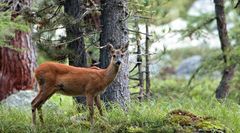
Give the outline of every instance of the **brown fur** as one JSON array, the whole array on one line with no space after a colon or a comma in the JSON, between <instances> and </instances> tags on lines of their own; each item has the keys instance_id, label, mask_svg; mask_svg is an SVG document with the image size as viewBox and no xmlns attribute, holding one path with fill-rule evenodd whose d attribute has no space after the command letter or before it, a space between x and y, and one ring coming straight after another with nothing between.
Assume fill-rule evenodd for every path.
<instances>
[{"instance_id":1,"label":"brown fur","mask_svg":"<svg viewBox=\"0 0 240 133\"><path fill-rule=\"evenodd\" d=\"M53 62L47 62L41 65L37 68L35 72L35 76L39 84L39 92L32 102L32 121L35 126L36 120L36 109L38 109L39 117L42 124L43 120L41 107L45 102L48 99L55 93L60 93L66 95L73 96L77 96L81 95L86 96L86 98L90 113L90 120L93 124L93 117L94 113L93 106L95 102L98 109L101 115L103 115L102 112L99 94L104 91L107 86L113 81L117 74L119 69L120 64L116 64L123 61L121 60L125 51L121 50L115 50L111 45L111 53L113 56L109 65L106 69L103 69L96 67L87 68L75 67L62 64Z\"/></svg>"}]
</instances>

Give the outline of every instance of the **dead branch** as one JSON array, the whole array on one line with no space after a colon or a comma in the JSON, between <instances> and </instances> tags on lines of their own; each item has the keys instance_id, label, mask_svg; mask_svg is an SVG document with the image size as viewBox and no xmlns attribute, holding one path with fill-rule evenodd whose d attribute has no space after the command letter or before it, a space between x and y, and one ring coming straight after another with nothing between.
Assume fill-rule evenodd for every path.
<instances>
[{"instance_id":1,"label":"dead branch","mask_svg":"<svg viewBox=\"0 0 240 133\"><path fill-rule=\"evenodd\" d=\"M48 17L48 20L52 19L57 16L60 11L60 10L62 6L60 4L60 7L59 5L53 14L49 19Z\"/></svg>"},{"instance_id":2,"label":"dead branch","mask_svg":"<svg viewBox=\"0 0 240 133\"><path fill-rule=\"evenodd\" d=\"M132 72L137 68L138 64L138 63L128 72L131 73Z\"/></svg>"},{"instance_id":3,"label":"dead branch","mask_svg":"<svg viewBox=\"0 0 240 133\"><path fill-rule=\"evenodd\" d=\"M92 7L94 8L86 8L86 10L82 15L82 16L76 19L72 22L72 24L76 24L80 22L83 18L89 14L90 14L94 11L96 11L101 10L97 7Z\"/></svg>"},{"instance_id":4,"label":"dead branch","mask_svg":"<svg viewBox=\"0 0 240 133\"><path fill-rule=\"evenodd\" d=\"M139 72L136 73L128 77L133 77L139 74Z\"/></svg>"},{"instance_id":5,"label":"dead branch","mask_svg":"<svg viewBox=\"0 0 240 133\"><path fill-rule=\"evenodd\" d=\"M39 32L39 34L43 34L41 33L53 31L60 29L64 29L66 27L62 26L60 27L56 27L49 29L44 30Z\"/></svg>"},{"instance_id":6,"label":"dead branch","mask_svg":"<svg viewBox=\"0 0 240 133\"><path fill-rule=\"evenodd\" d=\"M240 4L240 0L238 0L238 1L235 7L233 8L237 8Z\"/></svg>"},{"instance_id":7,"label":"dead branch","mask_svg":"<svg viewBox=\"0 0 240 133\"><path fill-rule=\"evenodd\" d=\"M135 53L136 54L132 53L130 54L139 55L153 55L158 53L147 53L149 54L143 53L139 54Z\"/></svg>"},{"instance_id":8,"label":"dead branch","mask_svg":"<svg viewBox=\"0 0 240 133\"><path fill-rule=\"evenodd\" d=\"M152 17L145 16L135 15L131 15L136 18L147 19L152 19Z\"/></svg>"},{"instance_id":9,"label":"dead branch","mask_svg":"<svg viewBox=\"0 0 240 133\"><path fill-rule=\"evenodd\" d=\"M40 9L40 10L35 13L38 14L50 8L54 7L54 5L50 5L42 9Z\"/></svg>"},{"instance_id":10,"label":"dead branch","mask_svg":"<svg viewBox=\"0 0 240 133\"><path fill-rule=\"evenodd\" d=\"M193 80L193 78L194 80L196 76L203 67L203 65L200 65L191 76L188 82L187 87L188 88L189 88Z\"/></svg>"},{"instance_id":11,"label":"dead branch","mask_svg":"<svg viewBox=\"0 0 240 133\"><path fill-rule=\"evenodd\" d=\"M211 17L213 18L210 18L206 21L204 23L200 24L195 27L190 29L189 31L189 29L185 30L181 30L179 31L187 32L187 34L183 37L190 37L191 38L194 33L203 27L210 23L216 19L216 17Z\"/></svg>"},{"instance_id":12,"label":"dead branch","mask_svg":"<svg viewBox=\"0 0 240 133\"><path fill-rule=\"evenodd\" d=\"M139 78L133 78L129 77L130 80L139 80Z\"/></svg>"},{"instance_id":13,"label":"dead branch","mask_svg":"<svg viewBox=\"0 0 240 133\"><path fill-rule=\"evenodd\" d=\"M152 35L138 31L137 31L130 29L125 29L131 32L133 32L145 35L149 36L153 36Z\"/></svg>"}]
</instances>

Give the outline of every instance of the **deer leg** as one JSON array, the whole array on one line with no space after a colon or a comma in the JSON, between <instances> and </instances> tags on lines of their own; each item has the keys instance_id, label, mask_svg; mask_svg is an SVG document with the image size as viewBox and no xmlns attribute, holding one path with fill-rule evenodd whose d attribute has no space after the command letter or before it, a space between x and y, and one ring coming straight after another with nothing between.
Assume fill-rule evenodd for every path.
<instances>
[{"instance_id":1,"label":"deer leg","mask_svg":"<svg viewBox=\"0 0 240 133\"><path fill-rule=\"evenodd\" d=\"M36 109L32 109L32 124L35 125L36 125Z\"/></svg>"},{"instance_id":2,"label":"deer leg","mask_svg":"<svg viewBox=\"0 0 240 133\"><path fill-rule=\"evenodd\" d=\"M93 117L94 113L93 102L93 96L88 96L86 97L87 103L89 110L90 114L89 112L90 116L90 122L92 126L93 124Z\"/></svg>"},{"instance_id":3,"label":"deer leg","mask_svg":"<svg viewBox=\"0 0 240 133\"><path fill-rule=\"evenodd\" d=\"M54 89L52 89L48 90L47 87L45 91L40 91L38 95L36 97L32 102L31 105L32 103L32 120L33 120L32 122L35 126L36 122L36 109L38 109L39 117L42 124L43 124L43 121L41 108L42 104L44 104L48 98L50 98L54 93L55 92Z\"/></svg>"},{"instance_id":4,"label":"deer leg","mask_svg":"<svg viewBox=\"0 0 240 133\"><path fill-rule=\"evenodd\" d=\"M41 96L41 95L40 91L36 97L35 97L31 103L32 107L32 124L35 125L36 123L36 108L37 107L33 106L36 102Z\"/></svg>"},{"instance_id":5,"label":"deer leg","mask_svg":"<svg viewBox=\"0 0 240 133\"><path fill-rule=\"evenodd\" d=\"M38 110L39 118L42 125L44 123L43 118L42 112L42 108L41 107L43 106L40 106L36 109Z\"/></svg>"},{"instance_id":6,"label":"deer leg","mask_svg":"<svg viewBox=\"0 0 240 133\"><path fill-rule=\"evenodd\" d=\"M98 109L101 116L103 116L103 114L101 106L100 96L98 94L94 99L96 105Z\"/></svg>"}]
</instances>

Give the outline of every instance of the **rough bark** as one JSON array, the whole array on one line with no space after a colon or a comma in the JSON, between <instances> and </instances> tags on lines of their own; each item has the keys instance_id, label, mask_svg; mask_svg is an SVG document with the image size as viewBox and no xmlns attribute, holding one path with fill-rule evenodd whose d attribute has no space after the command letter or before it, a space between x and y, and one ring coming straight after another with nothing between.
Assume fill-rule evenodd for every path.
<instances>
[{"instance_id":1,"label":"rough bark","mask_svg":"<svg viewBox=\"0 0 240 133\"><path fill-rule=\"evenodd\" d=\"M86 67L87 65L87 58L85 48L84 38L82 37L81 38L68 44L69 56L68 54L69 61L69 65L81 67ZM84 0L67 0L64 5L64 12L75 19L80 18L83 13L85 9L84 4L85 3ZM77 24L73 25L67 26L66 31L68 41L69 40L71 40L81 36L83 36L83 29L81 29L79 24ZM77 102L85 104L86 102L85 97L81 96L80 96L76 98Z\"/></svg>"},{"instance_id":2,"label":"rough bark","mask_svg":"<svg viewBox=\"0 0 240 133\"><path fill-rule=\"evenodd\" d=\"M10 41L9 45L15 48L22 49L19 51L7 48L1 48L0 46L0 100L4 99L5 98L10 94L16 91L21 90L26 90L33 89L34 85L35 78L34 77L33 72L36 66L36 53L34 45L32 45L31 34L32 33L28 33L20 31L15 31L15 37ZM31 4L31 0L19 0L15 1L9 0L1 0L0 2L4 2L8 3L9 7L5 9L9 9L17 12L19 11L26 6L29 7Z\"/></svg>"},{"instance_id":3,"label":"rough bark","mask_svg":"<svg viewBox=\"0 0 240 133\"><path fill-rule=\"evenodd\" d=\"M103 46L107 44L108 42L112 43L115 48L119 48L124 45L128 42L128 37L127 24L125 18L127 15L127 0L115 0L107 1L103 0L101 1L102 13L101 19L102 31L100 37L100 45ZM122 64L118 74L115 80L109 86L106 91L102 96L102 98L106 103L111 102L115 102L119 103L122 107L125 107L126 103L130 100L130 93L128 88L128 84L129 80L128 77L129 73L128 69L128 52L124 57L124 61ZM110 57L109 52L107 48L105 48L100 50L100 67L105 68L107 67L110 61Z\"/></svg>"},{"instance_id":4,"label":"rough bark","mask_svg":"<svg viewBox=\"0 0 240 133\"><path fill-rule=\"evenodd\" d=\"M74 39L78 37L82 36L81 38L72 42L68 44L69 56L69 64L75 66L85 67L87 65L87 61L86 56L85 47L83 35L83 29L80 28L79 24L77 24L73 25L67 26L66 31L67 35L67 39L70 40ZM79 18L84 11L84 0L69 0L65 2L64 7L64 11L70 16L76 19Z\"/></svg>"},{"instance_id":5,"label":"rough bark","mask_svg":"<svg viewBox=\"0 0 240 133\"><path fill-rule=\"evenodd\" d=\"M221 47L223 55L223 59L226 67L225 68L223 71L223 73L221 81L216 91L216 98L218 99L222 99L227 97L230 87L230 82L234 75L235 64L231 64L230 59L228 56L231 49L231 47L228 36L226 21L224 10L224 0L214 0L215 6L215 12L217 21L217 25L219 36L220 41L221 43Z\"/></svg>"}]
</instances>

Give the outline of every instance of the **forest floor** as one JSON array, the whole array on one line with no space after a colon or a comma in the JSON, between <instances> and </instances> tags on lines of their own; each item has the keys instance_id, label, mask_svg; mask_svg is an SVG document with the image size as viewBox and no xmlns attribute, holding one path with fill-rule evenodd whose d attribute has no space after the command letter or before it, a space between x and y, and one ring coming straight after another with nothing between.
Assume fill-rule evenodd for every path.
<instances>
[{"instance_id":1,"label":"forest floor","mask_svg":"<svg viewBox=\"0 0 240 133\"><path fill-rule=\"evenodd\" d=\"M219 82L219 78L211 77L211 71L217 70L213 66L219 66L219 64L214 65L214 61L210 61L210 66L205 68L206 71L211 68L210 72L205 72L195 77L191 84L187 87L188 81L174 78L170 76L164 80L161 76L157 76L151 79L151 89L152 95L150 99L145 99L142 103L138 102L137 95L132 95L126 111L117 105L112 104L110 108L106 109L104 107L104 117L100 116L97 109L95 107L95 122L93 128L86 119L88 115L88 111L85 109L80 109L80 114L71 96L54 95L49 101L55 104L49 107L47 103L43 107L44 120L45 122L42 127L38 118L37 121L37 126L33 127L31 124L31 111L30 106L19 109L9 108L0 105L0 133L21 133L34 132L47 133L51 132L62 133L88 132L101 133L113 133L111 132L123 133L127 132L134 133L143 133L148 132L153 133L162 132L160 133L211 132L227 132L240 133L240 107L239 78L240 73L237 73L231 85L231 90L227 99L221 103L215 99L215 90ZM188 48L184 49L170 51L169 54L171 58L170 64L173 66L177 66L182 60L193 55L199 55L203 56L207 53L218 53L220 50L211 50L196 48ZM138 88L131 88L131 92L139 92ZM130 86L135 86L134 85L130 82ZM209 57L205 57L207 59L212 59Z\"/></svg>"},{"instance_id":2,"label":"forest floor","mask_svg":"<svg viewBox=\"0 0 240 133\"><path fill-rule=\"evenodd\" d=\"M152 92L154 94L151 99L145 100L142 103L138 102L134 95L132 96L132 100L129 104L126 111L122 110L118 105L113 105L108 109L104 109L104 117L100 116L97 109L95 107L95 123L93 127L91 127L89 122L85 119L88 114L88 111L83 109L78 112L71 97L55 95L49 100L57 105L52 107L43 106L43 111L45 123L42 127L37 118L37 125L34 129L31 124L31 112L30 108L22 109L16 109L0 106L0 133L6 133L19 132L23 133L28 132L39 132L44 133L55 132L59 133L74 132L136 132L140 133L149 132L161 132L165 133L182 132L233 132L235 133L240 132L240 107L234 99L230 98L222 103L218 102L214 97L213 92L210 85L206 83L201 85L201 87L195 87L196 89L188 91L180 84L177 83L181 81L169 80L159 84L158 80L153 81Z\"/></svg>"}]
</instances>

